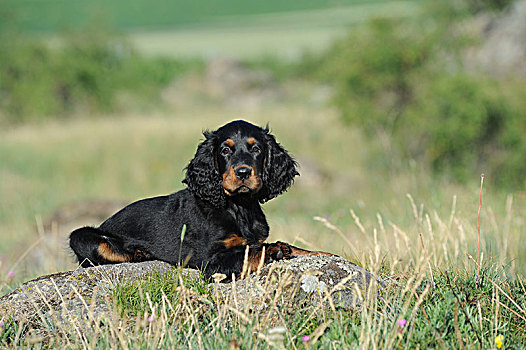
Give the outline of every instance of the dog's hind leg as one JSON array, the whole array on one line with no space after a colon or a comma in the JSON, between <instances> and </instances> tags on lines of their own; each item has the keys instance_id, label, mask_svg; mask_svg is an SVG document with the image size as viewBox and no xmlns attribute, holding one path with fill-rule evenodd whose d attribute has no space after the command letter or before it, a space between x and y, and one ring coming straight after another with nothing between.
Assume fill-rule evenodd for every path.
<instances>
[{"instance_id":1,"label":"dog's hind leg","mask_svg":"<svg viewBox=\"0 0 526 350\"><path fill-rule=\"evenodd\" d=\"M129 262L133 260L133 254L127 253L123 248L123 244L121 240L113 237L108 237L104 231L91 227L84 227L73 231L70 235L70 246L76 255L81 266L86 267L104 264L112 264L125 262Z\"/></svg>"}]
</instances>

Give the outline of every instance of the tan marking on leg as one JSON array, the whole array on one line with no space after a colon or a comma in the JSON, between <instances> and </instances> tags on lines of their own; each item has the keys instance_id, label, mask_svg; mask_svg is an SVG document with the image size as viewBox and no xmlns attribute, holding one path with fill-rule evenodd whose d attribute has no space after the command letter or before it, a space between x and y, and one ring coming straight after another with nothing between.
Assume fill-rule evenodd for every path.
<instances>
[{"instance_id":1,"label":"tan marking on leg","mask_svg":"<svg viewBox=\"0 0 526 350\"><path fill-rule=\"evenodd\" d=\"M292 251L291 254L292 256L297 255L305 255L324 256L336 256L335 254L319 251L310 251L295 247L291 245L289 245Z\"/></svg>"},{"instance_id":2,"label":"tan marking on leg","mask_svg":"<svg viewBox=\"0 0 526 350\"><path fill-rule=\"evenodd\" d=\"M262 251L253 251L249 252L247 264L248 264L247 269L247 273L256 272L261 265L263 266L269 263L267 257L272 253L268 250L266 250L264 260L262 265L261 263L262 255ZM337 256L337 255L325 252L317 251L310 251L295 247L282 242L278 242L276 243L286 244L292 249L291 257L295 255L304 255L325 256ZM239 278L242 276L236 276Z\"/></svg>"},{"instance_id":3,"label":"tan marking on leg","mask_svg":"<svg viewBox=\"0 0 526 350\"><path fill-rule=\"evenodd\" d=\"M128 255L124 255L116 253L113 251L108 243L102 242L104 243L99 244L97 251L100 256L106 260L112 262L127 262L131 261L131 257Z\"/></svg>"},{"instance_id":4,"label":"tan marking on leg","mask_svg":"<svg viewBox=\"0 0 526 350\"><path fill-rule=\"evenodd\" d=\"M224 244L227 249L238 246L246 245L247 243L246 239L243 238L235 234L233 234L223 241Z\"/></svg>"}]
</instances>

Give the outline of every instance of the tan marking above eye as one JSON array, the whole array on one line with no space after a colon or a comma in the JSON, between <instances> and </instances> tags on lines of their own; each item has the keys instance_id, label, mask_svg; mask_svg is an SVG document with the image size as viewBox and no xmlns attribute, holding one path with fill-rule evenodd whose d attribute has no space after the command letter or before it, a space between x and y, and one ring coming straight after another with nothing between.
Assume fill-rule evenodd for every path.
<instances>
[{"instance_id":1,"label":"tan marking above eye","mask_svg":"<svg viewBox=\"0 0 526 350\"><path fill-rule=\"evenodd\" d=\"M230 147L233 147L235 143L234 142L232 139L227 139L225 142L226 145Z\"/></svg>"},{"instance_id":2,"label":"tan marking above eye","mask_svg":"<svg viewBox=\"0 0 526 350\"><path fill-rule=\"evenodd\" d=\"M249 145L251 145L255 144L256 140L254 139L256 138L250 137L247 141Z\"/></svg>"}]
</instances>

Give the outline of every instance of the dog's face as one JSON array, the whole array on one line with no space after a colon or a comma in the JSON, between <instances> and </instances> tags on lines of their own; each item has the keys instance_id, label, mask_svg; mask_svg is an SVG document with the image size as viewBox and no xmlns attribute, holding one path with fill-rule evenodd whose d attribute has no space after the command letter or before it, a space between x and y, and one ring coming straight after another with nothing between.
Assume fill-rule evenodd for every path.
<instances>
[{"instance_id":1,"label":"dog's face","mask_svg":"<svg viewBox=\"0 0 526 350\"><path fill-rule=\"evenodd\" d=\"M262 187L263 183L261 178L265 160L265 141L260 128L248 123L231 123L217 130L217 148L216 153L217 168L222 178L222 185L224 192L227 196L233 196L245 193L257 193Z\"/></svg>"},{"instance_id":2,"label":"dog's face","mask_svg":"<svg viewBox=\"0 0 526 350\"><path fill-rule=\"evenodd\" d=\"M198 147L194 157L187 167L185 182L190 190L200 199L209 203L215 207L223 207L229 198L248 195L255 200L263 203L277 196L286 190L292 184L294 177L299 174L296 170L296 163L283 147L278 144L267 128L264 129L244 121L239 120L228 123L215 131L204 133L205 139Z\"/></svg>"}]
</instances>

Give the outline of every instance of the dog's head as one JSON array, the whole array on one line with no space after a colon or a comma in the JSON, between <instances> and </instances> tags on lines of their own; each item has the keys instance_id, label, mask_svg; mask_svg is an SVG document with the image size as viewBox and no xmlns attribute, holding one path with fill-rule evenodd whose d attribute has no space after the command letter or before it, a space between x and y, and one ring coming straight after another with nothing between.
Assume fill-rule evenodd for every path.
<instances>
[{"instance_id":1,"label":"dog's head","mask_svg":"<svg viewBox=\"0 0 526 350\"><path fill-rule=\"evenodd\" d=\"M244 121L233 121L221 127L216 131L204 133L205 139L198 147L195 157L187 167L186 177L184 181L192 192L201 199L217 207L223 207L227 198L238 196L248 196L256 199L263 203L277 196L286 190L292 183L295 176L299 175L296 169L296 163L283 147L277 143L274 136L269 133L268 127L264 129Z\"/></svg>"}]
</instances>

